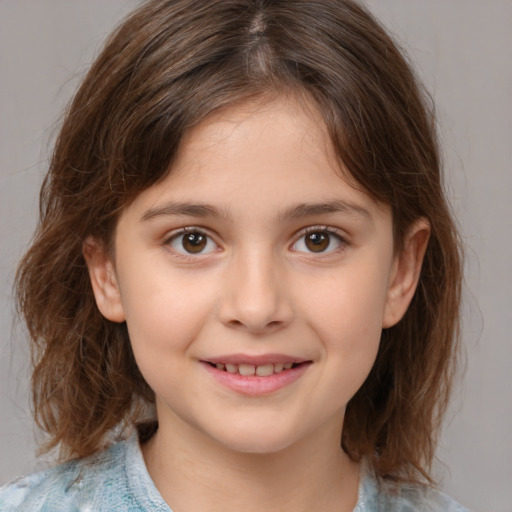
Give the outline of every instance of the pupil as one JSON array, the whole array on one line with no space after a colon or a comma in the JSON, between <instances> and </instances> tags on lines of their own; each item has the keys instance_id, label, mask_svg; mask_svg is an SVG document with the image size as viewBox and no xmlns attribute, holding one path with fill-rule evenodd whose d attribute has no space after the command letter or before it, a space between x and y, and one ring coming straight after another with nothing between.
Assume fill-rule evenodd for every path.
<instances>
[{"instance_id":1,"label":"pupil","mask_svg":"<svg viewBox=\"0 0 512 512\"><path fill-rule=\"evenodd\" d=\"M190 233L184 236L182 245L187 252L193 253L197 253L202 251L205 247L207 242L206 238L203 234L199 233Z\"/></svg>"},{"instance_id":2,"label":"pupil","mask_svg":"<svg viewBox=\"0 0 512 512\"><path fill-rule=\"evenodd\" d=\"M326 250L329 245L330 241L328 233L319 233L312 233L307 236L306 241L306 247L313 252L322 252Z\"/></svg>"}]
</instances>

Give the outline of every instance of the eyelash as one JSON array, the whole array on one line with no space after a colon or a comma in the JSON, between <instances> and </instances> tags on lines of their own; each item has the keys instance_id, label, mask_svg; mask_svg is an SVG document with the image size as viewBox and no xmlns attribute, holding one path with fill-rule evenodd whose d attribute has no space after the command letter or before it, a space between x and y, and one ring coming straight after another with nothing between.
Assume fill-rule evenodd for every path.
<instances>
[{"instance_id":1,"label":"eyelash","mask_svg":"<svg viewBox=\"0 0 512 512\"><path fill-rule=\"evenodd\" d=\"M290 247L297 252L302 252L307 254L320 256L327 255L338 252L346 248L350 245L346 238L342 235L340 231L335 228L324 225L322 226L310 226L301 231L295 241ZM333 249L316 252L314 251L297 251L294 247L302 240L309 235L313 235L314 234L321 234L329 236L328 249L331 244L333 238L337 241L339 245Z\"/></svg>"},{"instance_id":2,"label":"eyelash","mask_svg":"<svg viewBox=\"0 0 512 512\"><path fill-rule=\"evenodd\" d=\"M174 254L185 259L190 260L197 258L197 256L205 255L215 251L215 247L207 252L198 252L196 253L184 251L183 252L172 246L173 243L186 235L198 235L206 238L206 248L211 243L215 244L218 251L219 246L211 235L205 229L193 226L189 226L172 233L164 241L164 246L170 246ZM184 238L181 244L183 247Z\"/></svg>"},{"instance_id":3,"label":"eyelash","mask_svg":"<svg viewBox=\"0 0 512 512\"><path fill-rule=\"evenodd\" d=\"M299 232L290 248L296 252L320 256L327 255L342 250L350 245L344 236L336 229L329 226L310 226ZM172 248L173 253L179 257L194 261L198 256L204 256L219 249L219 245L215 241L208 231L202 228L192 226L181 229L170 234L164 241L164 245ZM206 253L201 249L196 253L184 250L182 251L173 246L173 243L188 234L205 237L206 241L205 249L211 243L215 244L216 248L211 248ZM317 251L319 252L304 250L297 250L296 247L300 242L308 236L314 234L327 235L328 239L327 249L329 249L333 238L337 241L338 245L334 249ZM184 239L182 239L181 244L183 248Z\"/></svg>"}]
</instances>

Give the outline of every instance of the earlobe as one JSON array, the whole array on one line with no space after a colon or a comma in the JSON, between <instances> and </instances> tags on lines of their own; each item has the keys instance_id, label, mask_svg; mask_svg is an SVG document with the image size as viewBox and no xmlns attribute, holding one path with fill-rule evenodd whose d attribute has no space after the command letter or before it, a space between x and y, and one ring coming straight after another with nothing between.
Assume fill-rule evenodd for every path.
<instances>
[{"instance_id":1,"label":"earlobe","mask_svg":"<svg viewBox=\"0 0 512 512\"><path fill-rule=\"evenodd\" d=\"M88 237L83 244L82 250L88 269L90 279L95 298L98 308L105 318L114 322L121 322L125 321L125 315L121 295L118 284L114 265L110 256L102 243L92 237Z\"/></svg>"},{"instance_id":2,"label":"earlobe","mask_svg":"<svg viewBox=\"0 0 512 512\"><path fill-rule=\"evenodd\" d=\"M383 328L389 328L399 322L404 315L414 295L419 279L422 265L430 234L430 224L427 219L421 218L414 222L409 229L404 240L403 247L399 254L396 255L389 285L383 317Z\"/></svg>"}]
</instances>

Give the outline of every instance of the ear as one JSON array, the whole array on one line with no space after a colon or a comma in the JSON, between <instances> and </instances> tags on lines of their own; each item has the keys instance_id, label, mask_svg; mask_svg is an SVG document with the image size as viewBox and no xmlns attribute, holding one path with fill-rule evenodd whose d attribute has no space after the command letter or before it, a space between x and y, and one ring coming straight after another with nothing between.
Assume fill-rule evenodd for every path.
<instances>
[{"instance_id":1,"label":"ear","mask_svg":"<svg viewBox=\"0 0 512 512\"><path fill-rule=\"evenodd\" d=\"M402 249L395 257L387 295L383 318L383 328L388 328L398 323L405 313L414 295L419 279L423 260L428 243L430 232L430 224L426 219L422 218L414 222L407 232L404 240Z\"/></svg>"},{"instance_id":2,"label":"ear","mask_svg":"<svg viewBox=\"0 0 512 512\"><path fill-rule=\"evenodd\" d=\"M82 250L88 269L90 279L98 308L105 318L114 322L121 322L125 321L125 315L121 295L118 284L113 261L102 243L92 237L88 237L83 244Z\"/></svg>"}]
</instances>

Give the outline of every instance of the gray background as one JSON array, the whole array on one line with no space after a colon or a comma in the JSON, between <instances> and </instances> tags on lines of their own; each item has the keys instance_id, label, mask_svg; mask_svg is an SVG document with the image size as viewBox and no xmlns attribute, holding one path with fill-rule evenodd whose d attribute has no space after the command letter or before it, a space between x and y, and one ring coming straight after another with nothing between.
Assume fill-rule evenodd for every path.
<instances>
[{"instance_id":1,"label":"gray background","mask_svg":"<svg viewBox=\"0 0 512 512\"><path fill-rule=\"evenodd\" d=\"M410 54L437 103L445 153L449 194L467 246L464 338L467 355L467 372L454 397L452 409L439 449L438 476L443 477L444 490L477 512L512 512L512 381L510 377L512 317L512 114L512 0L366 0L368 4ZM34 434L27 394L28 356L22 328L15 325L11 295L11 286L16 264L35 228L38 191L48 159L56 125L63 108L105 36L125 13L139 2L135 0L0 0L0 483L36 468Z\"/></svg>"}]
</instances>

